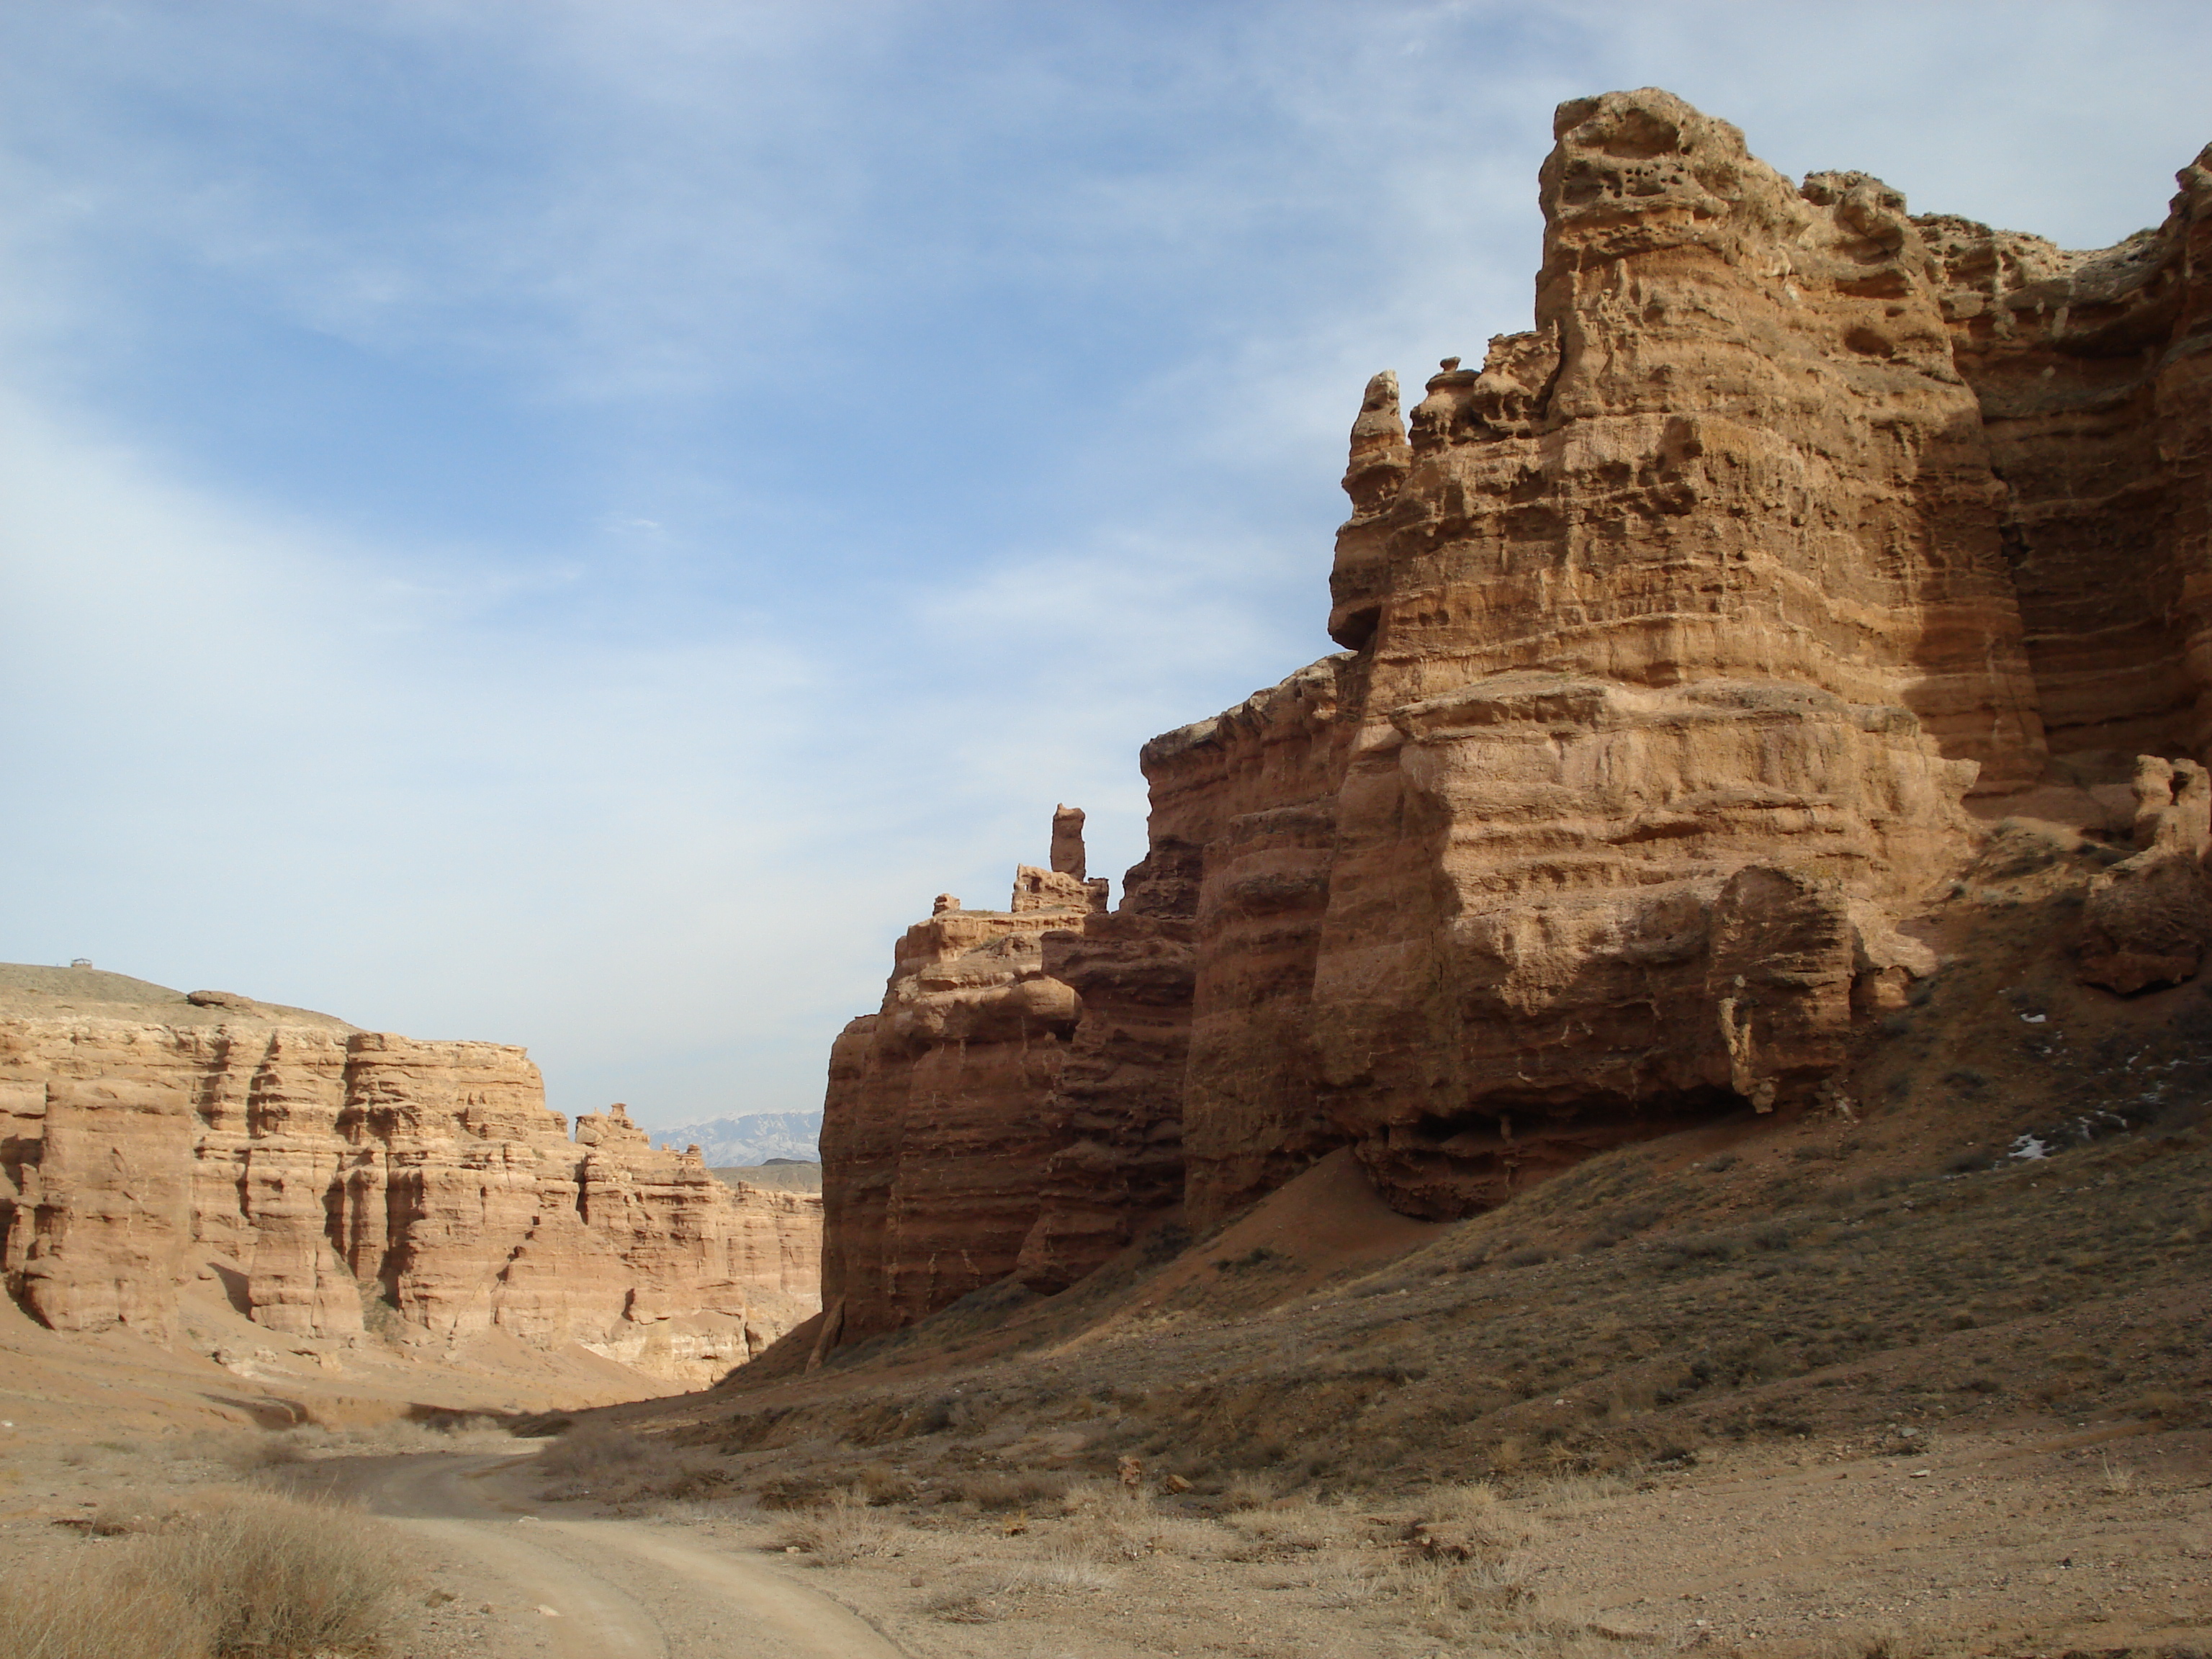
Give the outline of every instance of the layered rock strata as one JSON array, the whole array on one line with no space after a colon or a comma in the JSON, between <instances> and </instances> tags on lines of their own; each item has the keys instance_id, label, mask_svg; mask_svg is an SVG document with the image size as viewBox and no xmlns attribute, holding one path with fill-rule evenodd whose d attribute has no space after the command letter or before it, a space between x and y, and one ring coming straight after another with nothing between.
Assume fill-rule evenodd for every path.
<instances>
[{"instance_id":1,"label":"layered rock strata","mask_svg":"<svg viewBox=\"0 0 2212 1659\"><path fill-rule=\"evenodd\" d=\"M34 1316L59 1331L127 1328L163 1342L177 1336L179 1284L193 1276L225 1281L237 1309L271 1331L304 1339L361 1342L369 1323L430 1348L499 1332L539 1348L575 1344L670 1382L711 1382L813 1312L818 1267L818 1206L802 1196L725 1187L694 1156L655 1151L620 1107L579 1118L573 1141L523 1050L482 1042L420 1042L219 993L183 996L137 981L77 986L67 970L7 969L0 991L0 1264L9 1292Z\"/></svg>"},{"instance_id":2,"label":"layered rock strata","mask_svg":"<svg viewBox=\"0 0 2212 1659\"><path fill-rule=\"evenodd\" d=\"M900 939L880 1012L850 1023L834 1046L822 1135L825 1237L821 1297L835 1337L847 1341L905 1324L1012 1272L1037 1216L1044 1166L1059 1142L1040 1109L1056 1087L1076 1017L1076 993L1044 970L1041 941L1046 933L1078 926L1103 901L1103 884L1084 878L1080 820L1063 813L1054 822L1053 869L1019 866L1006 911L966 910L950 895Z\"/></svg>"},{"instance_id":3,"label":"layered rock strata","mask_svg":"<svg viewBox=\"0 0 2212 1659\"><path fill-rule=\"evenodd\" d=\"M1370 381L1352 428L1328 630L1344 648L1230 711L1146 745L1152 844L1117 908L1044 939L1042 969L1082 1000L1053 1086L1004 1108L1057 1140L1022 1273L1040 1289L1070 1282L1178 1195L1193 1225L1209 1227L1334 1146L1348 1145L1389 1201L1410 1215L1464 1215L1606 1146L1719 1115L1831 1102L1854 1019L1898 1004L1936 962L1912 929L1998 816L2026 812L2137 843L2087 898L2082 974L2122 992L2186 978L2212 946L2203 764L2212 743L2212 149L2187 169L2162 227L2087 254L1948 216L1915 218L1880 179L1828 172L1795 184L1751 156L1736 129L1648 88L1564 104L1539 184L1547 226L1533 331L1493 339L1479 369L1448 357L1407 417L1393 374Z\"/></svg>"}]
</instances>

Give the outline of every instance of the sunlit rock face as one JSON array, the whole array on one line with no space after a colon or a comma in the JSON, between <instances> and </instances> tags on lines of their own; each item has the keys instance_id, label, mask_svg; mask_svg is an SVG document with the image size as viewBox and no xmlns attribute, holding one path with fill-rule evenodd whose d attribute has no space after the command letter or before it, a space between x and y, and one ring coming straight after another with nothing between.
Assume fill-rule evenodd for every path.
<instances>
[{"instance_id":1,"label":"sunlit rock face","mask_svg":"<svg viewBox=\"0 0 2212 1659\"><path fill-rule=\"evenodd\" d=\"M1855 1022L1897 1005L1938 963L1914 931L1998 817L2014 813L2135 838L2139 852L2086 896L2082 976L2125 993L2192 975L2212 942L2203 765L2212 745L2212 149L2189 167L2163 226L2093 254L1943 216L1917 217L1878 179L1828 172L1795 184L1751 155L1736 129L1650 88L1565 103L1538 185L1547 226L1533 331L1492 339L1479 367L1447 358L1409 412L1392 372L1370 380L1353 422L1328 627L1342 649L1226 712L1146 744L1152 843L1118 906L1043 935L1040 970L1079 996L1050 1088L1003 1098L1048 1149L1018 1273L1036 1290L1071 1284L1179 1201L1187 1224L1206 1229L1346 1144L1392 1205L1422 1217L1472 1213L1604 1147L1727 1114L1830 1103Z\"/></svg>"},{"instance_id":2,"label":"sunlit rock face","mask_svg":"<svg viewBox=\"0 0 2212 1659\"><path fill-rule=\"evenodd\" d=\"M901 938L880 1011L850 1023L834 1048L822 1136L826 1240L822 1291L832 1340L853 1340L904 1325L1012 1273L1040 1213L1048 1165L1062 1139L1045 1110L1058 1085L1077 1018L1076 992L1046 971L1042 942L1047 934L1078 927L1103 901L1103 883L1085 880L1080 815L1063 807L1054 824L1053 868L1018 866L1006 910L969 910L950 894Z\"/></svg>"},{"instance_id":3,"label":"sunlit rock face","mask_svg":"<svg viewBox=\"0 0 2212 1659\"><path fill-rule=\"evenodd\" d=\"M276 1334L342 1341L368 1340L365 1315L402 1346L424 1352L497 1332L546 1350L575 1344L676 1384L712 1382L817 1308L820 1210L810 1199L724 1187L691 1156L653 1150L620 1107L580 1119L573 1141L522 1049L486 1043L417 1042L217 993L181 997L148 985L130 1002L35 990L9 997L0 1036L0 1261L9 1292L34 1316L59 1331L129 1329L164 1342L178 1335L178 1286L194 1276L230 1282L238 1310Z\"/></svg>"}]
</instances>

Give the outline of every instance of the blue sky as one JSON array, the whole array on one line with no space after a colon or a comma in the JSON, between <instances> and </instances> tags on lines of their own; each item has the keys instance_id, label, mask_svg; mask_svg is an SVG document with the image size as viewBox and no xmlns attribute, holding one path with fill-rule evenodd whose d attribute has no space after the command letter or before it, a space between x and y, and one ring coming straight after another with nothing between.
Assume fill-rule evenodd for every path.
<instances>
[{"instance_id":1,"label":"blue sky","mask_svg":"<svg viewBox=\"0 0 2212 1659\"><path fill-rule=\"evenodd\" d=\"M715 0L27 1L0 9L0 740L9 762L0 959L67 961L318 1007L376 1028L527 1044L565 1111L625 1098L647 1123L816 1106L829 1039L878 998L894 937L942 890L1000 904L1015 861L1041 859L1056 801L1091 809L1093 870L1116 874L1142 851L1138 744L1318 657L1344 435L1369 373L1423 371L1527 324L1539 233L1534 179L1560 98L1656 83L1745 128L1754 151L1786 171L1860 167L1938 210L2099 246L2161 217L2173 174L2212 135L2212 9L2196 4L718 3Z\"/></svg>"}]
</instances>

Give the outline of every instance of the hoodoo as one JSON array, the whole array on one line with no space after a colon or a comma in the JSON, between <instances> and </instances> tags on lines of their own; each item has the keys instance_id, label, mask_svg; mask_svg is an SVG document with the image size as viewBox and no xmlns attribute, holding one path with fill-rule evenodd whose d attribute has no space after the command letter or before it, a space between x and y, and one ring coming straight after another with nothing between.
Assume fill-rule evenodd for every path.
<instances>
[{"instance_id":1,"label":"hoodoo","mask_svg":"<svg viewBox=\"0 0 2212 1659\"><path fill-rule=\"evenodd\" d=\"M2212 726L2212 149L2185 169L2164 225L2094 253L1905 207L1899 193L1856 172L1790 180L1750 155L1738 130L1650 88L1563 104L1539 187L1547 226L1532 331L1493 338L1479 369L1447 357L1407 416L1393 373L1370 380L1353 424L1328 629L1343 648L1227 712L1147 744L1151 847L1111 912L1086 902L1060 854L1006 912L910 931L884 1010L840 1040L825 1127L829 1282L848 1339L912 1320L1010 1272L1042 1291L1064 1287L1122 1247L1145 1216L1176 1205L1204 1229L1346 1145L1391 1206L1422 1218L1465 1216L1608 1146L1731 1114L1832 1109L1851 1033L1938 969L1923 919L2000 819L2027 817L2134 847L2086 892L2078 962L2082 980L2124 994L2189 977L2212 941L2206 772Z\"/></svg>"}]
</instances>

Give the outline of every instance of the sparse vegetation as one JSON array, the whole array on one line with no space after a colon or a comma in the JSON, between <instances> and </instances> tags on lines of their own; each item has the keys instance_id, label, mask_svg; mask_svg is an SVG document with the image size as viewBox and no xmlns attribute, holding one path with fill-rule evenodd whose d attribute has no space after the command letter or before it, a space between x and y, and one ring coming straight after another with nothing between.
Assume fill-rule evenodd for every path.
<instances>
[{"instance_id":1,"label":"sparse vegetation","mask_svg":"<svg viewBox=\"0 0 2212 1659\"><path fill-rule=\"evenodd\" d=\"M730 1483L730 1475L713 1458L666 1441L594 1425L574 1428L538 1454L539 1468L547 1480L545 1495L558 1501L586 1498L618 1508L647 1503L694 1500L720 1494Z\"/></svg>"},{"instance_id":2,"label":"sparse vegetation","mask_svg":"<svg viewBox=\"0 0 2212 1659\"><path fill-rule=\"evenodd\" d=\"M0 1627L11 1659L286 1659L371 1653L380 1647L393 1618L399 1582L393 1542L365 1517L267 1497L254 1497L101 1544L21 1582L0 1583Z\"/></svg>"},{"instance_id":3,"label":"sparse vegetation","mask_svg":"<svg viewBox=\"0 0 2212 1659\"><path fill-rule=\"evenodd\" d=\"M821 1508L796 1512L780 1534L780 1548L809 1556L812 1565L825 1566L846 1565L864 1557L884 1553L890 1548L894 1528L870 1512L864 1499L842 1492Z\"/></svg>"}]
</instances>

